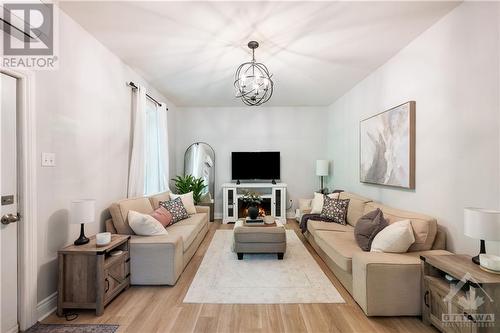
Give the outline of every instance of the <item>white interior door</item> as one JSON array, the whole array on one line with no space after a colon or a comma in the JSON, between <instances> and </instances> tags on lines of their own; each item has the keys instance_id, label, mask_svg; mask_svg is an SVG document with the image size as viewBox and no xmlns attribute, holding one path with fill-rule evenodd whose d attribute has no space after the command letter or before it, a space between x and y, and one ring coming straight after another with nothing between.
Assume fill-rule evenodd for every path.
<instances>
[{"instance_id":1,"label":"white interior door","mask_svg":"<svg viewBox=\"0 0 500 333\"><path fill-rule=\"evenodd\" d=\"M18 332L18 258L17 251L18 231L17 214L18 210L17 181L17 142L16 138L17 126L17 101L16 79L1 73L0 88L0 154L1 158L0 169L0 192L1 196L0 215L1 219L0 228L0 264L1 268L0 281L1 286L0 293L1 306L0 321L0 328L2 333Z\"/></svg>"}]
</instances>

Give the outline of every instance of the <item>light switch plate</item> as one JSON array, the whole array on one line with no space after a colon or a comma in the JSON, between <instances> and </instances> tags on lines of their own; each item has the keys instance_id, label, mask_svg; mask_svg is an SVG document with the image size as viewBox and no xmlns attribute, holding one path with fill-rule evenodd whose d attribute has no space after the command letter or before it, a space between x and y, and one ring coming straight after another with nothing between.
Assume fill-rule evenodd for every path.
<instances>
[{"instance_id":1,"label":"light switch plate","mask_svg":"<svg viewBox=\"0 0 500 333\"><path fill-rule=\"evenodd\" d=\"M56 158L55 153L42 153L42 159L41 163L43 167L55 167L56 165L55 156Z\"/></svg>"}]
</instances>

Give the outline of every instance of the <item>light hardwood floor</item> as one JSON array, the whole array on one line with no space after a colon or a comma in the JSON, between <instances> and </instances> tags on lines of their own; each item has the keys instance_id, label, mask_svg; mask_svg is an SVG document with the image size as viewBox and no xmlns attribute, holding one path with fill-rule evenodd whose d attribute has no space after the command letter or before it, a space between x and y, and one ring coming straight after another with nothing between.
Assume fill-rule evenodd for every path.
<instances>
[{"instance_id":1,"label":"light hardwood floor","mask_svg":"<svg viewBox=\"0 0 500 333\"><path fill-rule=\"evenodd\" d=\"M92 311L80 311L78 318L70 323L107 323L120 325L119 332L177 332L181 333L188 332L341 332L372 333L391 332L436 332L434 329L423 324L419 317L366 317L354 300L303 237L298 229L298 224L293 220L288 220L287 228L294 229L315 259L345 300L346 304L278 304L274 305L264 304L260 305L220 304L183 304L183 299L210 243L214 234L217 229L231 229L233 225L224 225L219 222L211 223L208 234L174 287L163 286L134 286L125 291L106 307L103 317L96 317ZM46 323L67 323L65 319L53 314L42 322Z\"/></svg>"}]
</instances>

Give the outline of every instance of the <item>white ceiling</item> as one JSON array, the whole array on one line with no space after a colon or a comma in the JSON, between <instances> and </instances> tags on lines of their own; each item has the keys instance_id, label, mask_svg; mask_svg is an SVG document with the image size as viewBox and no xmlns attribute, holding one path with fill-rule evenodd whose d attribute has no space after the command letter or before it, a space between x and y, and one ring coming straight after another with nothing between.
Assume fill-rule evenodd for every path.
<instances>
[{"instance_id":1,"label":"white ceiling","mask_svg":"<svg viewBox=\"0 0 500 333\"><path fill-rule=\"evenodd\" d=\"M250 51L246 45L249 40L257 40L261 45L256 51L256 59L266 65L274 76L275 90L273 97L266 105L285 106L328 106L458 4L457 2L224 2L88 2L72 1L61 3L61 8L111 50L132 67L175 104L179 106L243 106L242 102L234 98L233 75L238 65L250 59Z\"/></svg>"}]
</instances>

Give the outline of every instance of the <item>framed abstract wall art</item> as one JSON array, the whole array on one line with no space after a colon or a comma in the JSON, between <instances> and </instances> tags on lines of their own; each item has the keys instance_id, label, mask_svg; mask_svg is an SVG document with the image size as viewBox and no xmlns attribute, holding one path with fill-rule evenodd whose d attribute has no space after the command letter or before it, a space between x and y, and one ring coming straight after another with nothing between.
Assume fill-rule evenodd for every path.
<instances>
[{"instance_id":1,"label":"framed abstract wall art","mask_svg":"<svg viewBox=\"0 0 500 333\"><path fill-rule=\"evenodd\" d=\"M360 122L360 182L399 187L409 189L415 189L415 113L416 105L415 101L410 101L365 119Z\"/></svg>"}]
</instances>

